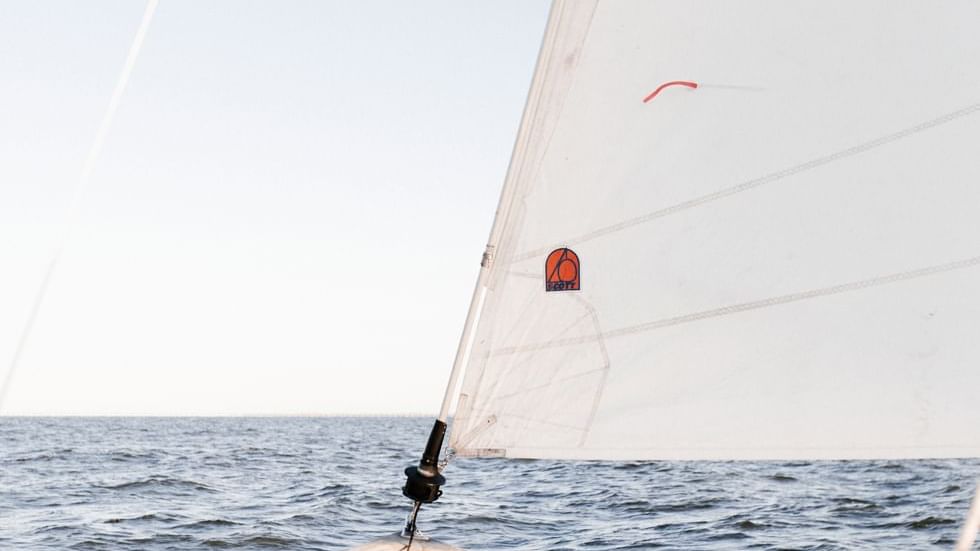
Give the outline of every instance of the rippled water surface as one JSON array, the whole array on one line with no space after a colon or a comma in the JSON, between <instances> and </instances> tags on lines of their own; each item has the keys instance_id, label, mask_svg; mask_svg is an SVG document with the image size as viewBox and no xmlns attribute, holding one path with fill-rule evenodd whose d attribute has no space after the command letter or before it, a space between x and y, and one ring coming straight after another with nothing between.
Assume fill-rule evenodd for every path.
<instances>
[{"instance_id":1,"label":"rippled water surface","mask_svg":"<svg viewBox=\"0 0 980 551\"><path fill-rule=\"evenodd\" d=\"M431 424L427 418L229 418L225 419L57 418L0 418L0 549L156 550L223 549L339 550L397 530L408 509L400 493L402 468L417 457ZM797 463L669 462L629 463L486 460L458 460L448 468L444 499L422 510L421 526L442 539L473 550L778 549L950 549L969 503L980 461L844 462Z\"/></svg>"}]
</instances>

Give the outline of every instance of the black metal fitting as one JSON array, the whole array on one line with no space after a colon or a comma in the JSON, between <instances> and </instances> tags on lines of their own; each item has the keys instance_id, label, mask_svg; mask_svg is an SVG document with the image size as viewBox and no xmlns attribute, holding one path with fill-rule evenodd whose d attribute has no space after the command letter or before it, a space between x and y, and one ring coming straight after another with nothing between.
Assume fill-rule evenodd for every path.
<instances>
[{"instance_id":1,"label":"black metal fitting","mask_svg":"<svg viewBox=\"0 0 980 551\"><path fill-rule=\"evenodd\" d=\"M405 469L406 483L402 490L404 495L415 502L424 503L431 503L437 500L442 494L440 487L447 481L439 472L439 458L447 427L446 423L437 420L434 425L429 437L424 453L417 467L412 466Z\"/></svg>"},{"instance_id":2,"label":"black metal fitting","mask_svg":"<svg viewBox=\"0 0 980 551\"><path fill-rule=\"evenodd\" d=\"M445 478L440 474L433 476L424 476L417 467L413 466L405 469L405 473L407 478L405 485L402 490L404 495L414 501L422 503L431 503L437 500L442 494L440 487L446 482Z\"/></svg>"}]
</instances>

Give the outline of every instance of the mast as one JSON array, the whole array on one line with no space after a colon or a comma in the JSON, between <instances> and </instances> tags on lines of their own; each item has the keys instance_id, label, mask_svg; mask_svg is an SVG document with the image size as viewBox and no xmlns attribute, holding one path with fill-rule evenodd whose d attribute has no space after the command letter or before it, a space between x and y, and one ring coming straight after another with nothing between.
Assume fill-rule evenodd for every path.
<instances>
[{"instance_id":1,"label":"mast","mask_svg":"<svg viewBox=\"0 0 980 551\"><path fill-rule=\"evenodd\" d=\"M410 538L409 546L417 530L416 519L422 504L435 502L442 494L441 487L447 481L440 471L439 460L448 427L449 412L463 371L468 361L489 288L488 283L500 238L504 231L517 195L517 188L526 164L527 152L532 143L531 132L537 108L542 101L544 71L558 36L558 26L569 0L553 0L515 142L486 247L481 258L481 265L438 416L433 425L420 461L417 466L405 468L406 482L402 490L403 494L413 501L413 507L402 534Z\"/></svg>"},{"instance_id":2,"label":"mast","mask_svg":"<svg viewBox=\"0 0 980 551\"><path fill-rule=\"evenodd\" d=\"M448 427L448 415L454 393L458 383L462 367L467 361L475 333L474 329L479 319L486 293L485 279L492 259L493 246L489 244L481 262L481 267L458 347L456 355L439 414L431 430L419 464L405 469L406 482L402 490L403 494L413 501L413 508L403 531L411 540L417 531L416 518L422 504L433 503L442 495L441 487L447 481L440 471L439 460Z\"/></svg>"}]
</instances>

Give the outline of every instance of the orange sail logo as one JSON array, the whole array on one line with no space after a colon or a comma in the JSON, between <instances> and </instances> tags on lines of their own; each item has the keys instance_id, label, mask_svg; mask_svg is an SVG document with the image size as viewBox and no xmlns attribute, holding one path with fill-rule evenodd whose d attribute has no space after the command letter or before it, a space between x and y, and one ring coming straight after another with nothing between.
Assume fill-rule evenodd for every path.
<instances>
[{"instance_id":1,"label":"orange sail logo","mask_svg":"<svg viewBox=\"0 0 980 551\"><path fill-rule=\"evenodd\" d=\"M561 248L553 251L548 255L545 268L547 292L560 291L575 291L580 290L580 262L577 254L568 248Z\"/></svg>"}]
</instances>

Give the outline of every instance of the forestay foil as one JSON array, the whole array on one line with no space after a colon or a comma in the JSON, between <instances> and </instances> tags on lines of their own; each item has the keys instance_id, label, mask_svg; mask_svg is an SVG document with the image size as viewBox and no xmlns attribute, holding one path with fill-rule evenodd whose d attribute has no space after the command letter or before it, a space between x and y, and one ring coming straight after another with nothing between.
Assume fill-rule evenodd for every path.
<instances>
[{"instance_id":1,"label":"forestay foil","mask_svg":"<svg viewBox=\"0 0 980 551\"><path fill-rule=\"evenodd\" d=\"M980 32L980 3L970 0L927 2L860 1L637 1L555 2L498 212L474 306L478 310L449 444L462 456L607 459L792 459L958 457L980 455L980 334ZM546 291L548 254L565 247L578 257L577 290Z\"/></svg>"}]
</instances>

